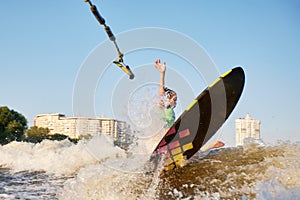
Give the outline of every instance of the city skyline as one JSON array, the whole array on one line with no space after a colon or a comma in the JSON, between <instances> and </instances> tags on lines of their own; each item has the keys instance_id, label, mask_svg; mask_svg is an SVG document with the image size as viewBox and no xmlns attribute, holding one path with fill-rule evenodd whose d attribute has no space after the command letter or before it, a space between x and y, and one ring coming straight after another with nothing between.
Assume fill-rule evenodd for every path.
<instances>
[{"instance_id":1,"label":"city skyline","mask_svg":"<svg viewBox=\"0 0 300 200\"><path fill-rule=\"evenodd\" d=\"M261 136L265 143L273 143L280 140L300 141L299 110L300 93L298 87L300 83L298 78L300 62L299 58L300 32L300 2L295 0L284 2L278 0L272 1L268 0L263 2L255 0L250 2L243 3L238 1L222 2L214 2L192 1L188 3L177 1L171 3L156 1L147 2L133 1L129 3L116 1L102 2L97 1L93 2L97 7L116 36L118 42L118 35L133 29L149 27L156 27L173 30L188 36L204 48L215 64L220 74L240 64L246 72L246 83L244 92L237 106L221 130L218 136L229 146L234 145L234 120L250 113L253 117L261 120ZM76 115L72 109L72 97L77 76L86 58L100 45L107 40L106 34L90 12L88 4L81 1L69 3L65 2L50 2L38 4L32 1L27 2L6 2L1 5L0 12L2 30L0 34L1 46L0 50L1 84L0 89L2 93L0 100L0 106L6 106L23 114L29 121L29 126L33 125L33 118L40 113L64 113L68 116ZM124 56L126 63L130 64L133 71L137 71L140 66L146 65L150 68L155 59L160 58L167 61L167 65L190 81L192 92L179 94L179 100L184 105L193 99L185 96L197 96L209 83L199 77L191 77L190 71L186 72L190 65L181 59L167 52L155 50L139 51ZM116 67L112 65L108 67L107 73L97 87L95 94L96 115L106 114L109 118L114 116L111 106L111 96L102 95L111 91L113 86L124 74ZM174 84L168 74L166 81L169 86L180 91L182 86ZM150 76L152 82L158 82L158 76L153 72ZM178 118L181 112L180 108L176 113ZM125 48L120 45L120 49Z\"/></svg>"}]
</instances>

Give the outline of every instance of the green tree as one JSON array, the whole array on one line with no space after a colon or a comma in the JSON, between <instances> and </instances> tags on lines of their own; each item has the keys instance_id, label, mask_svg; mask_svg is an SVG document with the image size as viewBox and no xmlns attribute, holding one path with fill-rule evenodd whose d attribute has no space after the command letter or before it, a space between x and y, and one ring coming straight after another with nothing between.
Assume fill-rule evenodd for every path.
<instances>
[{"instance_id":1,"label":"green tree","mask_svg":"<svg viewBox=\"0 0 300 200\"><path fill-rule=\"evenodd\" d=\"M40 127L34 126L30 127L26 132L26 135L29 136L47 136L49 134L50 130L47 128Z\"/></svg>"},{"instance_id":2,"label":"green tree","mask_svg":"<svg viewBox=\"0 0 300 200\"><path fill-rule=\"evenodd\" d=\"M67 138L68 138L68 136L61 134L56 133L56 134L49 136L49 139L54 140L59 140L57 141L63 140Z\"/></svg>"},{"instance_id":3,"label":"green tree","mask_svg":"<svg viewBox=\"0 0 300 200\"><path fill-rule=\"evenodd\" d=\"M26 136L23 140L27 142L37 143L40 142L45 139L48 139L49 136L48 135L50 131L48 128L39 127L35 126L33 126L29 128L26 132Z\"/></svg>"},{"instance_id":4,"label":"green tree","mask_svg":"<svg viewBox=\"0 0 300 200\"><path fill-rule=\"evenodd\" d=\"M0 108L0 144L6 144L14 140L21 141L22 137L24 133L27 128L27 121L25 117L21 114L13 110L10 110L7 106L3 106L1 107Z\"/></svg>"}]
</instances>

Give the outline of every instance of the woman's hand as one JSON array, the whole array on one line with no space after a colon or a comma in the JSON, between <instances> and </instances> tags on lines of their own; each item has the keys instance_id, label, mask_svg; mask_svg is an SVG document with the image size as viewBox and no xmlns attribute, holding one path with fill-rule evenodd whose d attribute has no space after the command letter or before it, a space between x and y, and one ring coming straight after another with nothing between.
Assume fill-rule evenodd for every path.
<instances>
[{"instance_id":1,"label":"woman's hand","mask_svg":"<svg viewBox=\"0 0 300 200\"><path fill-rule=\"evenodd\" d=\"M166 69L166 62L161 63L160 60L161 59L157 59L154 63L154 65L159 72L161 73L165 73Z\"/></svg>"}]
</instances>

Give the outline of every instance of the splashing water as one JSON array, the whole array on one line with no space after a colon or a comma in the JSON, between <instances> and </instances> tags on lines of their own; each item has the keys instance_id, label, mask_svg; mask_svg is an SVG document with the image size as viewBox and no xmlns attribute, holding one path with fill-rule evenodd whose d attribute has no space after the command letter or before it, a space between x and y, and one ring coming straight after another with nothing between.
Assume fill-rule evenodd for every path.
<instances>
[{"instance_id":1,"label":"splashing water","mask_svg":"<svg viewBox=\"0 0 300 200\"><path fill-rule=\"evenodd\" d=\"M51 199L184 199L300 199L300 143L281 142L274 146L266 146L251 140L242 147L227 148L211 151L206 155L195 155L185 167L165 172L149 172L147 165L148 158L142 154L132 154L115 147L106 137L96 136L89 141L82 141L75 145L67 141L44 141L38 144L15 142L0 147L0 191L0 199L36 199L40 197ZM102 154L95 154L92 150L95 149L101 150Z\"/></svg>"},{"instance_id":2,"label":"splashing water","mask_svg":"<svg viewBox=\"0 0 300 200\"><path fill-rule=\"evenodd\" d=\"M162 180L158 188L165 188L160 194L161 199L169 198L186 197L192 196L196 198L223 199L281 199L283 194L287 200L294 196L300 198L300 175L299 171L300 163L300 144L294 144L282 143L277 146L262 146L259 144L251 142L242 147L222 149L213 151L203 159L199 159L196 155L186 167L168 172L162 175Z\"/></svg>"}]
</instances>

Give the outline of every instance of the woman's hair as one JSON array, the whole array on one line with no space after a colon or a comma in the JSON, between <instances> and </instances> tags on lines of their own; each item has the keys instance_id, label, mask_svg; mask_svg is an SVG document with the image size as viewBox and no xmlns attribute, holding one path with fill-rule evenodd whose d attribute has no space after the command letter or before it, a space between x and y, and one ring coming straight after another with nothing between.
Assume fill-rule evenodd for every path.
<instances>
[{"instance_id":1,"label":"woman's hair","mask_svg":"<svg viewBox=\"0 0 300 200\"><path fill-rule=\"evenodd\" d=\"M169 99L175 95L176 95L176 92L166 87L164 87L164 96Z\"/></svg>"}]
</instances>

